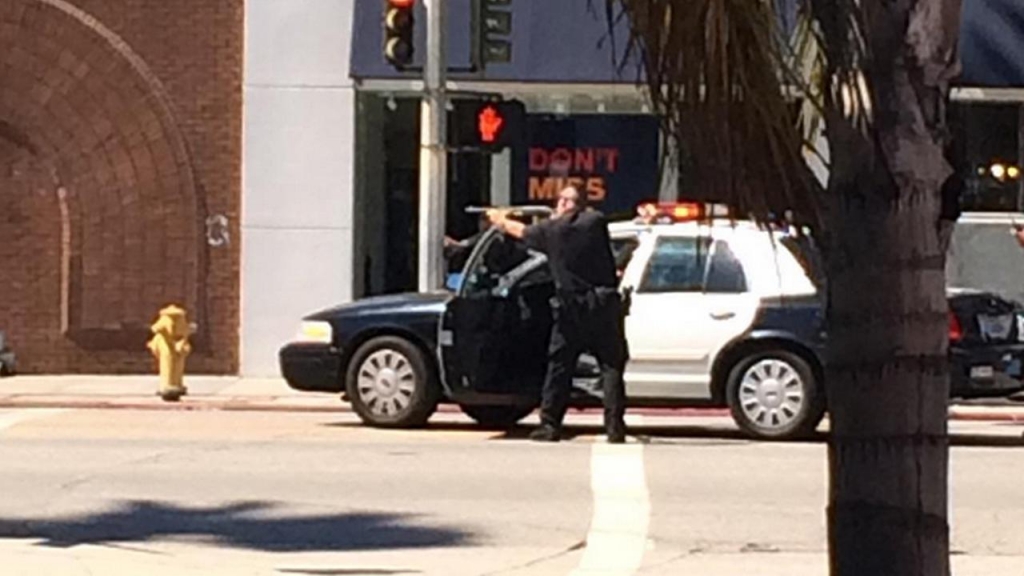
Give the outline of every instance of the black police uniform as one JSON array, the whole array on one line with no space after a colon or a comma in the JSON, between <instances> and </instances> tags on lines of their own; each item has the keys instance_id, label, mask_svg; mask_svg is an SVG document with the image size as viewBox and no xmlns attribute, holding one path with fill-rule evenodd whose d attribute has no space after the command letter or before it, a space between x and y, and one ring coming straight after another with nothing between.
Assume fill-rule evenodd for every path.
<instances>
[{"instance_id":1,"label":"black police uniform","mask_svg":"<svg viewBox=\"0 0 1024 576\"><path fill-rule=\"evenodd\" d=\"M560 429L567 408L573 375L580 355L585 351L592 353L599 363L604 393L605 425L610 440L621 441L625 434L624 416L625 398L623 371L628 358L628 348L624 334L624 318L622 301L617 289L617 274L606 220L600 212L577 210L526 228L523 237L528 246L546 254L556 287L556 295L552 300L554 320L549 348L548 368L544 385L541 412L542 424L557 433Z\"/></svg>"}]
</instances>

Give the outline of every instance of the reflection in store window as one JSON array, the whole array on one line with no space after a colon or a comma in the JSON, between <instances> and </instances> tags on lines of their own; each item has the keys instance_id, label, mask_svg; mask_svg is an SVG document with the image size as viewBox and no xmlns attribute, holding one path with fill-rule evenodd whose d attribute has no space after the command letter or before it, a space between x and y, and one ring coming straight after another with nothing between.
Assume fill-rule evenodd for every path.
<instances>
[{"instance_id":1,"label":"reflection in store window","mask_svg":"<svg viewBox=\"0 0 1024 576\"><path fill-rule=\"evenodd\" d=\"M959 162L964 184L961 200L961 210L976 212L1000 212L1017 211L1024 207L1021 202L1022 182L1020 161L1021 155L1019 132L1021 103L959 102L951 107L951 117Z\"/></svg>"}]
</instances>

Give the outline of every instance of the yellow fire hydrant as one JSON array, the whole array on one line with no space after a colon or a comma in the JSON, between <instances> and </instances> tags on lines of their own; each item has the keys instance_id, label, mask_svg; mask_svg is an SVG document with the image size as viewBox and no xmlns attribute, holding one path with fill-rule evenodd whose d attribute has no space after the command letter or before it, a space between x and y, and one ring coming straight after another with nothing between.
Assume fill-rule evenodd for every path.
<instances>
[{"instance_id":1,"label":"yellow fire hydrant","mask_svg":"<svg viewBox=\"0 0 1024 576\"><path fill-rule=\"evenodd\" d=\"M188 391L183 383L185 360L192 348L188 340L191 331L186 316L185 310L177 306L171 305L159 311L159 319L150 327L154 335L147 345L158 361L160 382L158 394L164 401L176 401Z\"/></svg>"}]
</instances>

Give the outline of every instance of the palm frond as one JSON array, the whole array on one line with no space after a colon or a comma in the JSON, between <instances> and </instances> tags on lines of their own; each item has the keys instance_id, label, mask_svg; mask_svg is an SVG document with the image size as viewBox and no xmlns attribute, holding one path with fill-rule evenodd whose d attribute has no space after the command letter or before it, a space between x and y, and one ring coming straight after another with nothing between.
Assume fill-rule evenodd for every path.
<instances>
[{"instance_id":1,"label":"palm frond","mask_svg":"<svg viewBox=\"0 0 1024 576\"><path fill-rule=\"evenodd\" d=\"M624 43L624 56L640 55L642 77L655 114L660 117L666 134L676 143L680 158L680 172L687 195L728 203L758 219L766 219L789 210L806 223L821 224L824 189L807 164L807 158L828 156L816 149L829 111L846 111L840 115L862 126L870 119L869 88L859 70L865 44L851 0L801 0L795 33L787 37L779 25L776 0L602 0L610 27L626 17L630 36ZM823 37L840 29L847 41L826 44ZM814 23L829 4L838 8L823 25Z\"/></svg>"}]
</instances>

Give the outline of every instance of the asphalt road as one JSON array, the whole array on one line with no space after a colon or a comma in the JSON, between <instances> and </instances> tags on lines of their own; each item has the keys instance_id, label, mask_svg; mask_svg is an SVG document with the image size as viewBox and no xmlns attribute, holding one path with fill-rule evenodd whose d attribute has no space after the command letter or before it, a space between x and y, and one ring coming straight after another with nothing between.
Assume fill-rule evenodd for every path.
<instances>
[{"instance_id":1,"label":"asphalt road","mask_svg":"<svg viewBox=\"0 0 1024 576\"><path fill-rule=\"evenodd\" d=\"M650 418L633 422L641 439L625 446L603 445L594 416L572 416L574 438L555 446L525 441L526 430L483 431L456 415L440 415L428 430L382 431L359 426L350 414L99 410L0 410L0 561L4 575L318 574L323 575L421 574L454 575L715 574L826 575L824 509L826 489L825 448L821 442L763 443L742 440L725 418ZM956 573L1020 575L1024 564L1024 442L1022 426L999 423L955 423L953 543Z\"/></svg>"}]
</instances>

